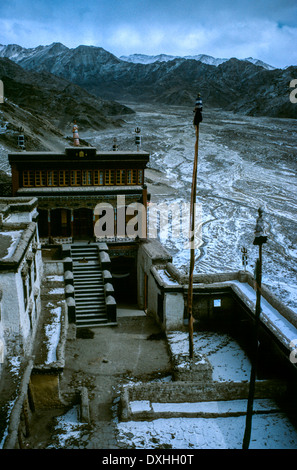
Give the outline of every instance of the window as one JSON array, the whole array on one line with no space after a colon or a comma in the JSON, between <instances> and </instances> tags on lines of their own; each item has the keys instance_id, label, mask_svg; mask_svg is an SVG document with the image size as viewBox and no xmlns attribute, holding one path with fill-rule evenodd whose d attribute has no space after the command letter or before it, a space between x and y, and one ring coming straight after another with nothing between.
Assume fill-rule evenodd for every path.
<instances>
[{"instance_id":1,"label":"window","mask_svg":"<svg viewBox=\"0 0 297 470\"><path fill-rule=\"evenodd\" d=\"M71 170L71 177L70 182L72 186L79 186L81 183L81 171L79 170Z\"/></svg>"},{"instance_id":2,"label":"window","mask_svg":"<svg viewBox=\"0 0 297 470\"><path fill-rule=\"evenodd\" d=\"M59 173L59 186L69 186L69 171L67 170L60 170Z\"/></svg>"},{"instance_id":3,"label":"window","mask_svg":"<svg viewBox=\"0 0 297 470\"><path fill-rule=\"evenodd\" d=\"M82 173L82 185L92 185L92 171L90 170L83 170Z\"/></svg>"},{"instance_id":4,"label":"window","mask_svg":"<svg viewBox=\"0 0 297 470\"><path fill-rule=\"evenodd\" d=\"M105 170L105 185L114 185L114 170Z\"/></svg>"},{"instance_id":5,"label":"window","mask_svg":"<svg viewBox=\"0 0 297 470\"><path fill-rule=\"evenodd\" d=\"M58 171L56 170L49 170L47 174L47 180L48 186L58 186Z\"/></svg>"},{"instance_id":6,"label":"window","mask_svg":"<svg viewBox=\"0 0 297 470\"><path fill-rule=\"evenodd\" d=\"M130 170L127 170L127 184L130 185L137 184L137 172L136 168L135 170L128 169Z\"/></svg>"},{"instance_id":7,"label":"window","mask_svg":"<svg viewBox=\"0 0 297 470\"><path fill-rule=\"evenodd\" d=\"M119 169L117 170L116 171L116 185L125 185L126 181L126 171L123 169Z\"/></svg>"},{"instance_id":8,"label":"window","mask_svg":"<svg viewBox=\"0 0 297 470\"><path fill-rule=\"evenodd\" d=\"M35 186L40 187L42 186L46 186L47 182L46 175L46 171L44 170L36 170L35 173Z\"/></svg>"},{"instance_id":9,"label":"window","mask_svg":"<svg viewBox=\"0 0 297 470\"><path fill-rule=\"evenodd\" d=\"M24 170L23 173L23 186L26 187L30 187L34 186L34 171L32 170Z\"/></svg>"},{"instance_id":10,"label":"window","mask_svg":"<svg viewBox=\"0 0 297 470\"><path fill-rule=\"evenodd\" d=\"M98 185L103 185L104 183L104 175L102 170L94 170L93 173L93 184L97 186Z\"/></svg>"},{"instance_id":11,"label":"window","mask_svg":"<svg viewBox=\"0 0 297 470\"><path fill-rule=\"evenodd\" d=\"M138 170L138 183L139 185L143 184L143 170Z\"/></svg>"}]
</instances>

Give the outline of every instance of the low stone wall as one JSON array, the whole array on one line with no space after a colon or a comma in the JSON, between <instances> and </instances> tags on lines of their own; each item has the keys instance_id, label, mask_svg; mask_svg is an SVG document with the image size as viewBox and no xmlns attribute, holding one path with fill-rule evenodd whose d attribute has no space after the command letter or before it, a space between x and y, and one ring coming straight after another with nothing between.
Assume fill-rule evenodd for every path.
<instances>
[{"instance_id":1,"label":"low stone wall","mask_svg":"<svg viewBox=\"0 0 297 470\"><path fill-rule=\"evenodd\" d=\"M174 381L176 382L143 383L131 385L127 385L123 387L121 397L121 418L124 422L132 418L132 413L130 403L136 401L144 401L152 403L191 403L219 401L247 399L249 391L249 382L194 382ZM284 395L287 389L286 384L282 382L269 380L263 381L256 381L255 390L255 398L278 398ZM159 417L148 408L147 411L141 413L139 418L144 419L150 419ZM133 419L137 418L134 414Z\"/></svg>"},{"instance_id":2,"label":"low stone wall","mask_svg":"<svg viewBox=\"0 0 297 470\"><path fill-rule=\"evenodd\" d=\"M61 276L64 275L64 262L59 260L45 260L47 261L43 261L43 265L44 275L57 275Z\"/></svg>"}]
</instances>

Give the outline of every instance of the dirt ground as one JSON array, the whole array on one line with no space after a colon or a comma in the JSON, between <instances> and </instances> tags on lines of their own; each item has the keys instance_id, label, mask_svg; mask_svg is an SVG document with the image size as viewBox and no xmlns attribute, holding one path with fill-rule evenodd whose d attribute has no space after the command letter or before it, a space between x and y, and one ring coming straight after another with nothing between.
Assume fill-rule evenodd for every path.
<instances>
[{"instance_id":1,"label":"dirt ground","mask_svg":"<svg viewBox=\"0 0 297 470\"><path fill-rule=\"evenodd\" d=\"M66 365L60 382L61 388L61 397L65 404L73 404L76 396L81 387L86 387L88 391L90 410L90 425L85 428L85 432L72 444L70 448L82 448L99 449L118 448L116 437L116 428L114 421L117 411L117 405L121 385L131 382L148 381L161 378L171 374L171 366L166 341L159 327L151 317L146 316L144 312L128 309L119 309L118 325L96 328L88 331L90 337L76 338L74 328L69 326L66 348ZM55 445L57 439L54 429L56 417L65 413L67 406L64 408L44 411L38 410L34 413L31 425L30 434L23 445L27 448L44 449Z\"/></svg>"}]
</instances>

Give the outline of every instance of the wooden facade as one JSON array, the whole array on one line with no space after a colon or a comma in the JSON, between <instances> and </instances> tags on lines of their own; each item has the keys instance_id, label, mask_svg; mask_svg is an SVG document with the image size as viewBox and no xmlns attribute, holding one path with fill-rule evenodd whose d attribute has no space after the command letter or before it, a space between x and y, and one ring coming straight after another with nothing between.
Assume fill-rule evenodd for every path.
<instances>
[{"instance_id":1,"label":"wooden facade","mask_svg":"<svg viewBox=\"0 0 297 470\"><path fill-rule=\"evenodd\" d=\"M125 196L126 205L137 202L147 205L147 190L144 181L144 172L149 159L149 154L143 151L131 152L114 151L110 152L99 152L93 147L65 148L65 153L45 152L18 152L9 154L8 158L11 165L13 196L34 196L38 198L39 225L40 238L46 242L61 243L84 239L89 240L94 238L94 227L96 220L95 207L101 202L110 204L114 209L115 238L116 230L117 196Z\"/></svg>"}]
</instances>

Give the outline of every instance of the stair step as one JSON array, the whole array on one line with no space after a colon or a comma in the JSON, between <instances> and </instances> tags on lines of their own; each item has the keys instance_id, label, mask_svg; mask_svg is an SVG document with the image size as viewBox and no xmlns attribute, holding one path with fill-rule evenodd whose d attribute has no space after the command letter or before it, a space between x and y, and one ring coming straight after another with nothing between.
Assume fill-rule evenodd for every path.
<instances>
[{"instance_id":1,"label":"stair step","mask_svg":"<svg viewBox=\"0 0 297 470\"><path fill-rule=\"evenodd\" d=\"M93 287L91 286L97 287L99 286L104 287L104 286L103 282L99 279L89 279L85 280L80 279L80 280L74 281L74 288L78 288L85 287L83 288Z\"/></svg>"},{"instance_id":2,"label":"stair step","mask_svg":"<svg viewBox=\"0 0 297 470\"><path fill-rule=\"evenodd\" d=\"M88 328L97 326L101 324L109 322L108 321L106 317L105 319L91 320L88 322L77 322L77 327L88 327Z\"/></svg>"},{"instance_id":3,"label":"stair step","mask_svg":"<svg viewBox=\"0 0 297 470\"><path fill-rule=\"evenodd\" d=\"M76 304L76 310L80 311L82 310L86 311L87 310L101 310L99 311L105 310L105 304L102 302L98 303L90 303L88 304L84 303Z\"/></svg>"},{"instance_id":4,"label":"stair step","mask_svg":"<svg viewBox=\"0 0 297 470\"><path fill-rule=\"evenodd\" d=\"M83 249L86 250L94 250L98 251L98 247L93 245L94 246L90 245L72 245L71 247L71 251L79 251Z\"/></svg>"},{"instance_id":5,"label":"stair step","mask_svg":"<svg viewBox=\"0 0 297 470\"><path fill-rule=\"evenodd\" d=\"M71 245L71 255L73 262L72 273L73 271L73 282L76 307L76 324L78 328L89 327L98 327L110 324L107 319L104 289L104 284L101 264L99 260L99 249L97 245Z\"/></svg>"},{"instance_id":6,"label":"stair step","mask_svg":"<svg viewBox=\"0 0 297 470\"><path fill-rule=\"evenodd\" d=\"M80 275L81 276L74 276L73 278L74 282L79 283L86 281L87 282L98 282L103 281L102 277L101 277L98 275L88 275L84 276Z\"/></svg>"},{"instance_id":7,"label":"stair step","mask_svg":"<svg viewBox=\"0 0 297 470\"><path fill-rule=\"evenodd\" d=\"M98 278L98 280L94 279L96 280L91 279L93 280L87 280L76 282L74 282L74 285L75 289L87 288L91 288L103 287L102 284Z\"/></svg>"},{"instance_id":8,"label":"stair step","mask_svg":"<svg viewBox=\"0 0 297 470\"><path fill-rule=\"evenodd\" d=\"M81 301L77 302L76 300L76 310L79 310L98 309L102 310L104 308L105 310L105 303L103 299L92 302Z\"/></svg>"},{"instance_id":9,"label":"stair step","mask_svg":"<svg viewBox=\"0 0 297 470\"><path fill-rule=\"evenodd\" d=\"M95 320L97 319L92 319L88 321L84 322L77 322L76 327L79 328L85 327L86 328L90 328L99 326L104 325L108 323L108 319L106 317L105 319L101 319Z\"/></svg>"},{"instance_id":10,"label":"stair step","mask_svg":"<svg viewBox=\"0 0 297 470\"><path fill-rule=\"evenodd\" d=\"M97 262L93 261L91 262L86 263L74 262L73 265L73 270L76 271L82 271L98 269L96 270L100 271L100 266Z\"/></svg>"},{"instance_id":11,"label":"stair step","mask_svg":"<svg viewBox=\"0 0 297 470\"><path fill-rule=\"evenodd\" d=\"M82 283L85 281L90 283L91 282L99 282L103 283L103 281L102 277L99 276L94 274L95 275L86 275L84 276L80 274L79 276L74 275L73 280L77 283Z\"/></svg>"},{"instance_id":12,"label":"stair step","mask_svg":"<svg viewBox=\"0 0 297 470\"><path fill-rule=\"evenodd\" d=\"M91 295L93 294L100 293L104 293L104 289L102 286L98 285L96 286L85 286L75 287L75 294L78 293L78 294L85 293L85 292Z\"/></svg>"},{"instance_id":13,"label":"stair step","mask_svg":"<svg viewBox=\"0 0 297 470\"><path fill-rule=\"evenodd\" d=\"M106 315L102 313L101 314L99 313L81 313L76 315L76 318L81 320L84 319L102 318L106 317Z\"/></svg>"},{"instance_id":14,"label":"stair step","mask_svg":"<svg viewBox=\"0 0 297 470\"><path fill-rule=\"evenodd\" d=\"M81 302L88 303L100 302L105 301L105 294L102 292L98 292L100 293L92 293L92 295L84 295L80 293L75 293L74 296L76 300Z\"/></svg>"},{"instance_id":15,"label":"stair step","mask_svg":"<svg viewBox=\"0 0 297 470\"><path fill-rule=\"evenodd\" d=\"M79 269L75 269L74 268L73 273L76 277L83 276L81 277L90 276L101 276L102 278L102 273L100 272L98 268L96 269L84 269L86 270Z\"/></svg>"},{"instance_id":16,"label":"stair step","mask_svg":"<svg viewBox=\"0 0 297 470\"><path fill-rule=\"evenodd\" d=\"M75 295L76 304L85 305L100 305L104 304L105 306L105 295L100 295L102 296L84 297L78 296L77 298Z\"/></svg>"},{"instance_id":17,"label":"stair step","mask_svg":"<svg viewBox=\"0 0 297 470\"><path fill-rule=\"evenodd\" d=\"M84 321L90 321L106 319L107 317L107 316L103 314L99 315L93 314L82 314L76 316L76 321L81 323Z\"/></svg>"},{"instance_id":18,"label":"stair step","mask_svg":"<svg viewBox=\"0 0 297 470\"><path fill-rule=\"evenodd\" d=\"M106 309L98 310L94 309L96 310L80 310L76 312L76 317L78 318L92 316L106 316Z\"/></svg>"},{"instance_id":19,"label":"stair step","mask_svg":"<svg viewBox=\"0 0 297 470\"><path fill-rule=\"evenodd\" d=\"M76 274L82 273L84 274L89 272L92 273L101 273L101 269L99 265L89 264L91 265L83 265L85 266L79 265L74 265L73 268L73 272L78 273Z\"/></svg>"}]
</instances>

